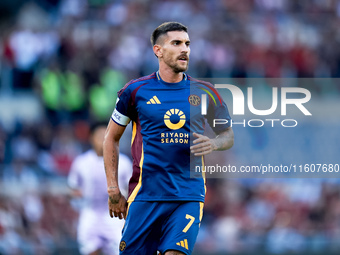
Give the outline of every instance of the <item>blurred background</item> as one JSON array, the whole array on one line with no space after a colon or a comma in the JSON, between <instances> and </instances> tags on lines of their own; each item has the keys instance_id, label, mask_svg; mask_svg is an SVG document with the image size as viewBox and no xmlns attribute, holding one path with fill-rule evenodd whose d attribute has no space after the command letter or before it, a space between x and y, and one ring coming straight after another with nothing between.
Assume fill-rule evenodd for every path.
<instances>
[{"instance_id":1,"label":"blurred background","mask_svg":"<svg viewBox=\"0 0 340 255\"><path fill-rule=\"evenodd\" d=\"M88 148L89 124L95 120L109 120L115 104L117 91L130 80L157 70L158 62L153 54L149 39L154 28L165 21L176 20L188 26L191 43L191 56L188 74L198 78L312 78L325 78L332 80L332 84L316 83L308 88L326 101L330 98L339 100L340 84L336 78L340 76L340 0L230 0L188 1L122 0L118 1L100 0L1 0L0 6L0 254L77 254L76 231L78 212L70 203L66 178L73 159ZM195 255L250 254L340 254L340 182L336 179L232 179L208 179L208 189L203 220L195 249ZM260 130L235 128L235 147L230 151L228 160L252 162L258 155L278 150L275 143L270 143L271 131L264 127ZM339 129L331 129L332 147L320 145L321 140L299 143L299 151L328 148L335 155L339 154ZM303 125L296 130L295 137L318 137L320 128L306 129ZM130 155L129 130L121 143L123 152ZM242 145L250 143L251 147L245 150ZM286 151L282 144L282 154Z\"/></svg>"}]
</instances>

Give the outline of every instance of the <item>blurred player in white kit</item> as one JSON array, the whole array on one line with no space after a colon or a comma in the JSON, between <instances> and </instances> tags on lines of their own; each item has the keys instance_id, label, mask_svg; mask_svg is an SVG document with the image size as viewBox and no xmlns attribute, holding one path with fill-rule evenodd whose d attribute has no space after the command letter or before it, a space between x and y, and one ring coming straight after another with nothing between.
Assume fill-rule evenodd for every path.
<instances>
[{"instance_id":1,"label":"blurred player in white kit","mask_svg":"<svg viewBox=\"0 0 340 255\"><path fill-rule=\"evenodd\" d=\"M114 255L119 254L119 244L124 221L117 218L111 219L108 212L108 199L106 178L103 157L103 143L107 123L98 123L91 126L90 142L93 148L78 156L72 164L68 179L68 183L72 190L72 196L81 198L82 200L77 232L77 239L79 246L79 250L81 254L92 255L107 254ZM120 187L124 187L125 196L127 196L128 181L132 173L132 164L129 158L122 153L119 157L119 182Z\"/></svg>"}]
</instances>

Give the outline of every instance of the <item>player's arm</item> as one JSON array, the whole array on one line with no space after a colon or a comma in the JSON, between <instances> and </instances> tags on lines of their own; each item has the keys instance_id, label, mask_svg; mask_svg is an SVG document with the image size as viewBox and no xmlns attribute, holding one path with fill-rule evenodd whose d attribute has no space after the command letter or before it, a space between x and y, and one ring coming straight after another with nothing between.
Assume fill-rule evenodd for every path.
<instances>
[{"instance_id":1,"label":"player's arm","mask_svg":"<svg viewBox=\"0 0 340 255\"><path fill-rule=\"evenodd\" d=\"M233 146L234 142L234 135L233 131L231 127L228 127L227 129L223 131L215 137L216 138L211 139L206 136L200 134L194 133L193 132L193 136L196 138L193 142L194 145L190 147L191 151L195 156L199 156L206 155L216 150L227 150L231 148Z\"/></svg>"},{"instance_id":2,"label":"player's arm","mask_svg":"<svg viewBox=\"0 0 340 255\"><path fill-rule=\"evenodd\" d=\"M127 203L125 197L121 194L118 183L118 171L119 149L119 141L121 137L125 130L125 127L117 124L114 121L110 120L106 132L103 144L103 154L107 184L107 189L109 197L109 202L108 200L109 208L109 212L111 217L115 216L120 218L118 219L126 218L126 213Z\"/></svg>"}]
</instances>

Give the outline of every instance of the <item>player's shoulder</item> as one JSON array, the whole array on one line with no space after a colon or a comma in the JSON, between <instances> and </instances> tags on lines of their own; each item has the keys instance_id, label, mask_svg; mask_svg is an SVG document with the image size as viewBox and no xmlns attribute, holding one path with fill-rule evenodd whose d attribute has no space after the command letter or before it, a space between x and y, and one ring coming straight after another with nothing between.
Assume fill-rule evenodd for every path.
<instances>
[{"instance_id":1,"label":"player's shoulder","mask_svg":"<svg viewBox=\"0 0 340 255\"><path fill-rule=\"evenodd\" d=\"M208 94L211 99L215 102L219 101L222 105L222 101L223 101L219 93L216 89L212 83L205 81L193 78L189 76L188 75L188 79L190 80L190 86L193 92L194 91L203 91Z\"/></svg>"},{"instance_id":2,"label":"player's shoulder","mask_svg":"<svg viewBox=\"0 0 340 255\"><path fill-rule=\"evenodd\" d=\"M205 81L194 78L188 75L188 80L190 81L190 85L194 86L198 86L204 88L211 89L209 90L214 89L215 89L212 83Z\"/></svg>"},{"instance_id":3,"label":"player's shoulder","mask_svg":"<svg viewBox=\"0 0 340 255\"><path fill-rule=\"evenodd\" d=\"M140 77L141 78L131 80L127 83L125 85L122 89L118 91L118 96L119 96L125 91L129 91L131 92L136 89L142 85L146 84L156 78L156 72L155 72L151 74L146 76Z\"/></svg>"}]
</instances>

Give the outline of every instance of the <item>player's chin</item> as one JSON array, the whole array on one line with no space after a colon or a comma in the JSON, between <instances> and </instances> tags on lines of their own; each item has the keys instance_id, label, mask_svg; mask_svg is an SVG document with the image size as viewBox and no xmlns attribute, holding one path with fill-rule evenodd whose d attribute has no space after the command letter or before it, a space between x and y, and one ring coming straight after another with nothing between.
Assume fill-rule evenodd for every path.
<instances>
[{"instance_id":1,"label":"player's chin","mask_svg":"<svg viewBox=\"0 0 340 255\"><path fill-rule=\"evenodd\" d=\"M187 63L185 64L183 63L182 65L178 65L175 69L175 72L179 73L180 72L184 72L188 70L188 64Z\"/></svg>"}]
</instances>

